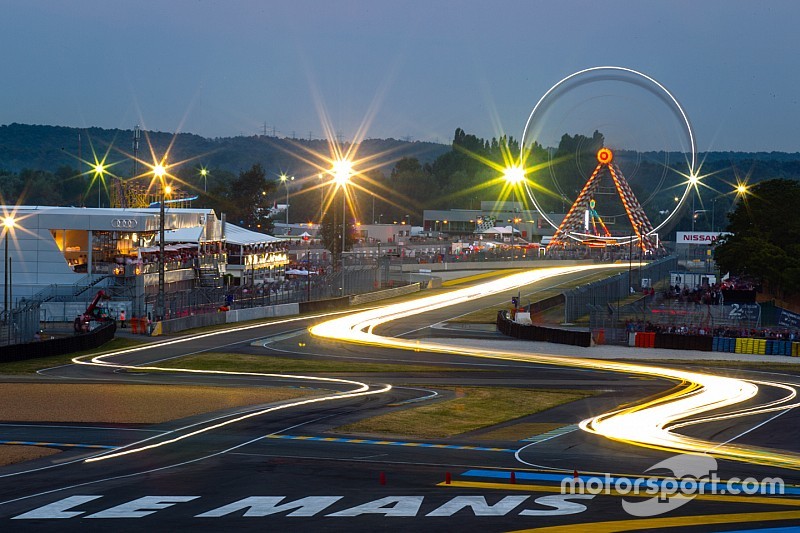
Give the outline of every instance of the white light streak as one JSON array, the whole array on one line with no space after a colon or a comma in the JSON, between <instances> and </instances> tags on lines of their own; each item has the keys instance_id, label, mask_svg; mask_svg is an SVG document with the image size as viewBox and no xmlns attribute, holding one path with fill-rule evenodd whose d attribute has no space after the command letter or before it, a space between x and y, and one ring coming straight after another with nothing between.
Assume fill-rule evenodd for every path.
<instances>
[{"instance_id":1,"label":"white light streak","mask_svg":"<svg viewBox=\"0 0 800 533\"><path fill-rule=\"evenodd\" d=\"M595 268L609 268L602 265L593 265L532 270L467 288L366 311L331 320L310 328L312 335L341 341L419 351L425 351L602 370L661 378L677 382L679 386L659 397L581 421L581 429L618 441L640 446L682 453L709 453L719 458L794 469L800 469L800 454L725 443L716 443L675 433L675 429L690 424L765 413L775 410L792 408L797 404L785 405L797 395L792 385L709 375L704 373L638 364L536 354L523 354L499 350L487 350L384 337L375 334L375 328L392 320L465 302L477 298L508 291L517 287L554 276ZM687 422L691 418L750 400L759 392L758 384L767 385L792 390L784 399L758 406Z\"/></svg>"}]
</instances>

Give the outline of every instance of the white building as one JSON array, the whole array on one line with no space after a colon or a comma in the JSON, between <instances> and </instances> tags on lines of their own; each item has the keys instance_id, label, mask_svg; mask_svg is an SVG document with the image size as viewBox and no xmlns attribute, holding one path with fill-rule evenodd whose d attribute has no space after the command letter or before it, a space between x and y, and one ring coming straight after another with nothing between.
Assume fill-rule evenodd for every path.
<instances>
[{"instance_id":1,"label":"white building","mask_svg":"<svg viewBox=\"0 0 800 533\"><path fill-rule=\"evenodd\" d=\"M7 265L9 283L4 285L4 301L8 300L12 308L21 298L63 303L60 314L70 320L81 307L78 303L68 309L65 303L84 301L102 287L115 296L116 306L132 315L146 312L146 300L158 292L159 208L86 208L35 206L2 206L5 217L14 221L9 227L2 226L4 277ZM202 273L218 279L227 271L225 232L232 235L231 245L239 247L238 261L254 270L271 267L271 271L286 264L285 252L281 260L279 249L267 247L277 239L268 235L256 234L222 222L211 209L166 208L164 221L165 235L165 294L186 291L198 286ZM244 241L240 235L242 231L249 233Z\"/></svg>"}]
</instances>

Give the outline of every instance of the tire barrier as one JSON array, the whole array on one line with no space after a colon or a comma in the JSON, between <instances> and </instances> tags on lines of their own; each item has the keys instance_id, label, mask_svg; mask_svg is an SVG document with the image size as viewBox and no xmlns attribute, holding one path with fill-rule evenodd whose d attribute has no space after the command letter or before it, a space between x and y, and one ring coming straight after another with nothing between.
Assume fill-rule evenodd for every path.
<instances>
[{"instance_id":1,"label":"tire barrier","mask_svg":"<svg viewBox=\"0 0 800 533\"><path fill-rule=\"evenodd\" d=\"M678 350L712 351L713 345L713 337L701 335L691 335L669 334L655 333L654 345L651 347Z\"/></svg>"},{"instance_id":2,"label":"tire barrier","mask_svg":"<svg viewBox=\"0 0 800 533\"><path fill-rule=\"evenodd\" d=\"M116 329L116 324L111 321L87 333L42 341L0 347L0 362L10 362L73 353L96 348L113 339Z\"/></svg>"},{"instance_id":3,"label":"tire barrier","mask_svg":"<svg viewBox=\"0 0 800 533\"><path fill-rule=\"evenodd\" d=\"M789 341L773 339L714 337L713 351L744 354L773 355L791 356L795 357L800 356L800 342Z\"/></svg>"},{"instance_id":4,"label":"tire barrier","mask_svg":"<svg viewBox=\"0 0 800 533\"><path fill-rule=\"evenodd\" d=\"M634 346L644 348L651 348L655 347L656 332L635 332Z\"/></svg>"},{"instance_id":5,"label":"tire barrier","mask_svg":"<svg viewBox=\"0 0 800 533\"><path fill-rule=\"evenodd\" d=\"M529 340L585 347L591 346L592 336L590 331L569 330L532 325L525 325L514 322L508 318L505 311L499 311L497 317L496 322L498 330L505 335L524 340Z\"/></svg>"}]
</instances>

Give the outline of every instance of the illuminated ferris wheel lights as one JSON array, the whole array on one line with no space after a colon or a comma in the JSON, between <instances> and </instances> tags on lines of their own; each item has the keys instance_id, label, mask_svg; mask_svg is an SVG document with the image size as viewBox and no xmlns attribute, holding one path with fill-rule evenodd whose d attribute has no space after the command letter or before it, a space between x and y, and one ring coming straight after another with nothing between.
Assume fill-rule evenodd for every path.
<instances>
[{"instance_id":1,"label":"illuminated ferris wheel lights","mask_svg":"<svg viewBox=\"0 0 800 533\"><path fill-rule=\"evenodd\" d=\"M681 174L686 180L675 184L676 189L681 190L681 194L676 195L675 206L666 216L662 216L658 225L647 230L645 235L655 235L669 224L674 224L674 217L679 213L684 202L691 197L691 189L697 190L702 180L696 165L697 155L694 134L686 113L671 92L654 78L633 69L615 66L599 66L580 70L560 80L541 96L531 111L522 134L520 146L521 153L520 160L527 161L526 152L545 136L542 132L550 107L559 99L575 88L582 87L591 82L602 82L611 81L643 88L667 106L679 123L680 145L686 152L689 174ZM567 218L559 224L547 214L547 210L543 209L535 193L525 183L525 190L530 201L547 223L557 231ZM603 146L596 154L598 164L604 169L613 169L614 173L622 170L612 162L616 154ZM572 200L561 193L564 202L573 202L573 208L578 199ZM657 193L661 188L660 184L655 192L651 191L651 195ZM551 155L551 165L557 162ZM632 201L636 198L625 193ZM552 175L553 182L559 179Z\"/></svg>"},{"instance_id":2,"label":"illuminated ferris wheel lights","mask_svg":"<svg viewBox=\"0 0 800 533\"><path fill-rule=\"evenodd\" d=\"M604 164L608 164L612 161L613 157L613 153L610 149L606 148L601 148L597 153L597 158L599 163Z\"/></svg>"}]
</instances>

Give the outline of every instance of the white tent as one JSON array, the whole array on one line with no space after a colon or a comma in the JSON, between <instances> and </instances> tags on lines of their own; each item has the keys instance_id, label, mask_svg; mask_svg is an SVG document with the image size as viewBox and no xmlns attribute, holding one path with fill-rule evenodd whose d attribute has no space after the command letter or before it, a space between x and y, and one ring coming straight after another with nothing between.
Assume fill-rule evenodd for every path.
<instances>
[{"instance_id":1,"label":"white tent","mask_svg":"<svg viewBox=\"0 0 800 533\"><path fill-rule=\"evenodd\" d=\"M267 244L280 242L283 240L270 235L252 231L229 223L227 223L225 227L225 239L229 244L246 245Z\"/></svg>"},{"instance_id":2,"label":"white tent","mask_svg":"<svg viewBox=\"0 0 800 533\"><path fill-rule=\"evenodd\" d=\"M195 227L181 228L181 229L165 231L165 237L164 239L165 243L197 243L201 240L203 233L203 226L197 226ZM156 242L159 242L159 235L156 233Z\"/></svg>"},{"instance_id":3,"label":"white tent","mask_svg":"<svg viewBox=\"0 0 800 533\"><path fill-rule=\"evenodd\" d=\"M493 234L491 235L503 234L502 228L498 227L490 227L488 228L482 229L476 232L478 234Z\"/></svg>"}]
</instances>

